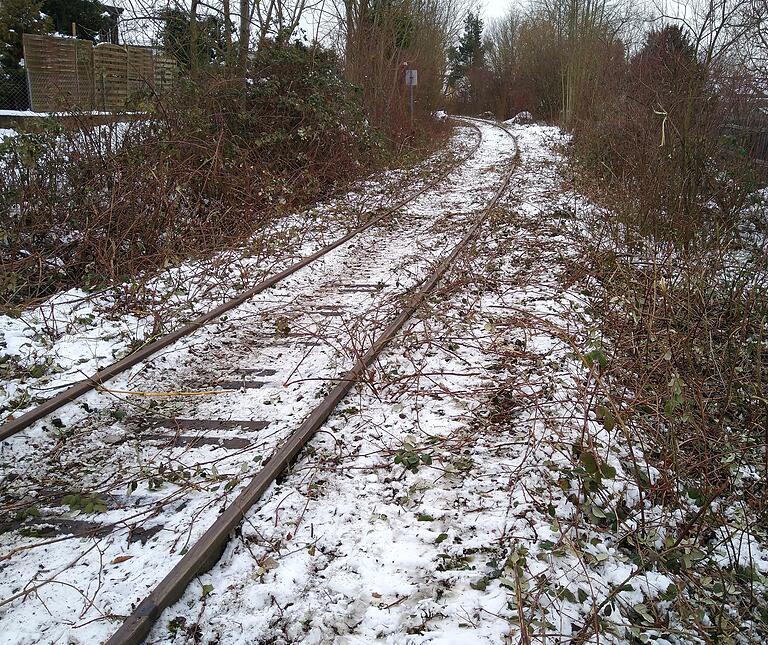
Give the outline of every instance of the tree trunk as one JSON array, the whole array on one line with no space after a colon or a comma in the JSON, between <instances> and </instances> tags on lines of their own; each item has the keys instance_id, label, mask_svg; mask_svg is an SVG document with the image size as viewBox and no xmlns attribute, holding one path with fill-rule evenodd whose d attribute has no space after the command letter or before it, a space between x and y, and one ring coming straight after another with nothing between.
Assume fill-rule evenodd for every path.
<instances>
[{"instance_id":1,"label":"tree trunk","mask_svg":"<svg viewBox=\"0 0 768 645\"><path fill-rule=\"evenodd\" d=\"M189 54L190 74L193 79L197 77L199 68L199 62L198 39L199 39L198 30L197 14L198 0L191 0L190 11L190 22L189 31L190 35L189 44Z\"/></svg>"},{"instance_id":2,"label":"tree trunk","mask_svg":"<svg viewBox=\"0 0 768 645\"><path fill-rule=\"evenodd\" d=\"M250 36L250 5L249 0L240 0L240 33L239 50L238 65L240 73L244 73L247 65Z\"/></svg>"},{"instance_id":3,"label":"tree trunk","mask_svg":"<svg viewBox=\"0 0 768 645\"><path fill-rule=\"evenodd\" d=\"M225 61L228 71L230 71L235 59L233 48L232 33L230 0L222 0L224 23L225 53Z\"/></svg>"}]
</instances>

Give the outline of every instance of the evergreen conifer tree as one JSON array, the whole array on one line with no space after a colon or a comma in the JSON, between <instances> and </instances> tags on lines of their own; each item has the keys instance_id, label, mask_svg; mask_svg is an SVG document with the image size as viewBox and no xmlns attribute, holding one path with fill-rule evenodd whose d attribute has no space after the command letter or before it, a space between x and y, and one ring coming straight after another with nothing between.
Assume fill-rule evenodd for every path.
<instances>
[{"instance_id":1,"label":"evergreen conifer tree","mask_svg":"<svg viewBox=\"0 0 768 645\"><path fill-rule=\"evenodd\" d=\"M29 107L26 84L26 77L23 65L23 44L22 37L24 33L49 33L52 29L51 20L42 13L42 0L1 0L0 5L0 109L12 109L23 110Z\"/></svg>"},{"instance_id":2,"label":"evergreen conifer tree","mask_svg":"<svg viewBox=\"0 0 768 645\"><path fill-rule=\"evenodd\" d=\"M483 22L479 15L469 12L465 20L464 31L460 39L458 47L452 49L449 55L449 67L448 86L456 87L462 79L466 79L472 67L482 67L484 63L484 46L482 40Z\"/></svg>"}]
</instances>

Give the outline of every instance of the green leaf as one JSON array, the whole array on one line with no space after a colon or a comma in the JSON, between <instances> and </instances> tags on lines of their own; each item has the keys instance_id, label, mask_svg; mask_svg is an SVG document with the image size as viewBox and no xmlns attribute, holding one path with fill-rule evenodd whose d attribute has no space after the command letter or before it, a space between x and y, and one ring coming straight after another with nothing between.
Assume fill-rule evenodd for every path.
<instances>
[{"instance_id":1,"label":"green leaf","mask_svg":"<svg viewBox=\"0 0 768 645\"><path fill-rule=\"evenodd\" d=\"M419 514L417 518L419 522L420 521L429 522L434 521L434 517L428 514Z\"/></svg>"},{"instance_id":2,"label":"green leaf","mask_svg":"<svg viewBox=\"0 0 768 645\"><path fill-rule=\"evenodd\" d=\"M597 405L596 410L598 417L602 419L604 427L610 432L615 426L615 421L612 412L604 405Z\"/></svg>"},{"instance_id":3,"label":"green leaf","mask_svg":"<svg viewBox=\"0 0 768 645\"><path fill-rule=\"evenodd\" d=\"M578 601L581 603L585 602L588 598L588 594L583 589L579 587L577 590Z\"/></svg>"},{"instance_id":4,"label":"green leaf","mask_svg":"<svg viewBox=\"0 0 768 645\"><path fill-rule=\"evenodd\" d=\"M691 550L689 556L692 561L697 561L705 559L708 555L700 549L694 547Z\"/></svg>"},{"instance_id":5,"label":"green leaf","mask_svg":"<svg viewBox=\"0 0 768 645\"><path fill-rule=\"evenodd\" d=\"M579 457L581 462L584 466L586 470L589 474L594 475L599 472L596 457L590 452L583 451Z\"/></svg>"},{"instance_id":6,"label":"green leaf","mask_svg":"<svg viewBox=\"0 0 768 645\"><path fill-rule=\"evenodd\" d=\"M594 349L583 356L582 359L587 368L592 368L595 363L598 363L601 368L605 368L607 365L607 358L605 354L602 350L598 349Z\"/></svg>"},{"instance_id":7,"label":"green leaf","mask_svg":"<svg viewBox=\"0 0 768 645\"><path fill-rule=\"evenodd\" d=\"M440 534L439 534L435 541L435 544L439 544L446 540L448 538L448 534L446 533L442 533Z\"/></svg>"},{"instance_id":8,"label":"green leaf","mask_svg":"<svg viewBox=\"0 0 768 645\"><path fill-rule=\"evenodd\" d=\"M202 598L206 597L212 593L215 587L211 584L204 584L202 587Z\"/></svg>"},{"instance_id":9,"label":"green leaf","mask_svg":"<svg viewBox=\"0 0 768 645\"><path fill-rule=\"evenodd\" d=\"M638 603L633 606L633 610L637 613L648 623L652 624L655 621L649 611L648 607L642 603Z\"/></svg>"},{"instance_id":10,"label":"green leaf","mask_svg":"<svg viewBox=\"0 0 768 645\"><path fill-rule=\"evenodd\" d=\"M40 363L35 365L29 369L29 375L34 378L39 378L45 375L47 367L45 363Z\"/></svg>"},{"instance_id":11,"label":"green leaf","mask_svg":"<svg viewBox=\"0 0 768 645\"><path fill-rule=\"evenodd\" d=\"M670 584L659 596L660 599L669 601L673 601L677 598L678 594L678 589L674 584Z\"/></svg>"},{"instance_id":12,"label":"green leaf","mask_svg":"<svg viewBox=\"0 0 768 645\"><path fill-rule=\"evenodd\" d=\"M617 473L616 469L612 466L606 463L603 463L600 468L601 475L605 478L610 480L615 479Z\"/></svg>"},{"instance_id":13,"label":"green leaf","mask_svg":"<svg viewBox=\"0 0 768 645\"><path fill-rule=\"evenodd\" d=\"M564 598L568 601L572 603L576 603L576 598L572 592L568 589L566 588L562 588L559 595Z\"/></svg>"},{"instance_id":14,"label":"green leaf","mask_svg":"<svg viewBox=\"0 0 768 645\"><path fill-rule=\"evenodd\" d=\"M486 577L482 577L476 582L470 583L470 587L476 590L485 591L487 587L489 581Z\"/></svg>"}]
</instances>

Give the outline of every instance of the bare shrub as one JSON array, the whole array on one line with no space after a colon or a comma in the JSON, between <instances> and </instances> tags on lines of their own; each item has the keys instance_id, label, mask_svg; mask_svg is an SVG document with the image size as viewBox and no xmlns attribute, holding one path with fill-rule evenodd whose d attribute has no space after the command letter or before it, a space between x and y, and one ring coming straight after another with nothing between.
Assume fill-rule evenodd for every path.
<instances>
[{"instance_id":1,"label":"bare shrub","mask_svg":"<svg viewBox=\"0 0 768 645\"><path fill-rule=\"evenodd\" d=\"M575 133L576 153L585 167L621 189L617 194L634 205L633 210L623 206L620 211L634 210L633 222L653 235L674 229L682 241L689 241L703 223L738 213L748 192L754 189L756 178L747 155L735 139L724 136L735 98L739 96L738 78L706 66L697 58L695 48L682 30L673 25L649 33L644 47L624 66L617 64L611 94L600 103L603 108L579 120ZM717 214L707 204L715 201Z\"/></svg>"},{"instance_id":2,"label":"bare shrub","mask_svg":"<svg viewBox=\"0 0 768 645\"><path fill-rule=\"evenodd\" d=\"M591 303L608 356L598 379L596 417L620 428L632 451L659 471L654 480L635 467L636 485L649 502L669 510L671 527L641 521L636 531L624 537L623 545L645 568L654 567L676 580L676 595L668 600L690 634L706 643L737 639L748 630L763 634L768 608L754 585L763 578L752 561L757 544L766 544L764 480L768 474L768 437L765 430L766 398L765 336L768 294L766 204L757 192L760 177L744 141L727 128L753 98L743 89L755 81L749 70L712 55L711 41L679 26L669 24L649 31L642 47L623 64L619 61L595 112L576 118L573 149L583 186L612 208L587 219L589 233L584 243L592 277L600 284ZM584 639L600 629L596 620L582 630ZM663 531L669 536L661 543L652 539Z\"/></svg>"},{"instance_id":3,"label":"bare shrub","mask_svg":"<svg viewBox=\"0 0 768 645\"><path fill-rule=\"evenodd\" d=\"M404 81L405 69L418 69L419 83L416 92L415 110L421 126L431 127L430 113L441 105L447 51L456 28L458 10L454 0L407 0L393 3L345 0L340 8L340 29L345 45L345 73L347 78L362 90L362 99L372 123L395 142L411 136L408 94Z\"/></svg>"},{"instance_id":4,"label":"bare shrub","mask_svg":"<svg viewBox=\"0 0 768 645\"><path fill-rule=\"evenodd\" d=\"M341 183L349 182L375 160L380 146L376 133L368 126L354 89L341 78L334 55L326 50L298 45L265 45L253 59L246 81L212 78L180 85L175 93L157 106L150 119L94 128L85 117L78 126L58 126L42 132L6 139L0 151L4 171L0 177L0 205L4 210L5 236L2 242L0 300L6 305L48 295L61 286L113 281L197 254L223 248L240 241L285 211L298 208Z\"/></svg>"},{"instance_id":5,"label":"bare shrub","mask_svg":"<svg viewBox=\"0 0 768 645\"><path fill-rule=\"evenodd\" d=\"M632 470L637 487L650 504L665 507L675 519L672 524L657 525L641 517L636 530L622 537L622 549L634 554L642 572L649 567L666 573L676 581L676 596L667 599L687 629L707 642L737 637L749 625L763 631L768 610L765 598L755 594L754 584L763 578L751 560L756 554L750 540L765 544L766 485L768 470L766 364L768 305L766 214L768 204L756 203L738 226L721 227L682 249L675 238L652 238L632 230L608 211L596 214L584 245L592 278L600 285L592 301L592 313L599 324L607 356L595 388L595 413L603 422L620 428L633 453L657 469L654 479L636 464ZM587 634L597 629L597 622L584 628ZM661 543L653 537L662 534L671 536Z\"/></svg>"}]
</instances>

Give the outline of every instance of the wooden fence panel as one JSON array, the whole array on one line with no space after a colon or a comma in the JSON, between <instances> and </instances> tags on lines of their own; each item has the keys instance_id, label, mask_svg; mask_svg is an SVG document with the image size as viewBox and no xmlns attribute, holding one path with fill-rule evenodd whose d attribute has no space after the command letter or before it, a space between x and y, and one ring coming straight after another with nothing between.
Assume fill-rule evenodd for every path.
<instances>
[{"instance_id":1,"label":"wooden fence panel","mask_svg":"<svg viewBox=\"0 0 768 645\"><path fill-rule=\"evenodd\" d=\"M128 71L127 86L128 98L132 100L150 93L154 90L155 84L153 57L151 50L146 48L140 47L128 46L126 48L128 55Z\"/></svg>"},{"instance_id":2,"label":"wooden fence panel","mask_svg":"<svg viewBox=\"0 0 768 645\"><path fill-rule=\"evenodd\" d=\"M154 73L155 89L158 94L163 93L173 86L179 74L179 70L175 59L174 58L158 54L154 56Z\"/></svg>"},{"instance_id":3,"label":"wooden fence panel","mask_svg":"<svg viewBox=\"0 0 768 645\"><path fill-rule=\"evenodd\" d=\"M98 44L93 51L94 83L95 110L110 111L123 109L127 103L128 95L128 53L125 48L118 45L106 44Z\"/></svg>"},{"instance_id":4,"label":"wooden fence panel","mask_svg":"<svg viewBox=\"0 0 768 645\"><path fill-rule=\"evenodd\" d=\"M93 105L93 47L90 41L23 34L23 44L31 104L33 111L91 110Z\"/></svg>"},{"instance_id":5,"label":"wooden fence panel","mask_svg":"<svg viewBox=\"0 0 768 645\"><path fill-rule=\"evenodd\" d=\"M151 93L153 89L159 92L166 91L178 77L178 66L173 58L152 52L150 48L104 44L93 46L92 41L69 38L24 34L23 42L29 92L32 109L40 112L84 110L115 111L131 107L130 100Z\"/></svg>"}]
</instances>

